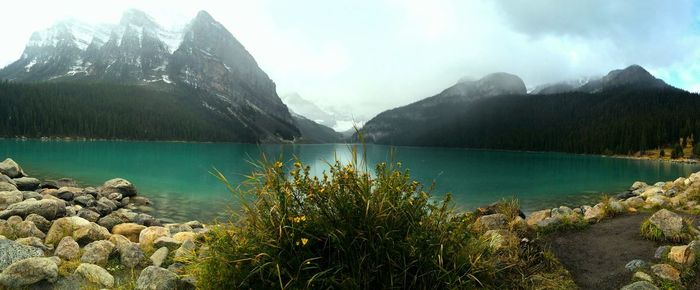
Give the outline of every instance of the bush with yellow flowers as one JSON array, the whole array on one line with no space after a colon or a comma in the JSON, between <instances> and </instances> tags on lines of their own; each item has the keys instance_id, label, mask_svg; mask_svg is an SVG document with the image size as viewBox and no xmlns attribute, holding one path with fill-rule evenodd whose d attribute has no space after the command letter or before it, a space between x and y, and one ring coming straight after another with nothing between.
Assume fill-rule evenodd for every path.
<instances>
[{"instance_id":1,"label":"bush with yellow flowers","mask_svg":"<svg viewBox=\"0 0 700 290\"><path fill-rule=\"evenodd\" d=\"M520 257L522 250L516 247L508 251L493 249L483 237L469 230L473 220L472 215L455 213L448 194L444 200L435 201L421 183L411 179L408 170L403 170L399 164L378 164L372 174L356 162L342 164L336 160L322 176L311 176L309 167L297 161L287 165L279 162L263 162L240 188L235 188L218 172L218 177L234 192L241 196L240 211L236 212L230 222L213 227L205 237L202 251L190 261L188 272L196 278L200 289L417 289L530 288L524 281L533 276L527 268L549 271L540 261L531 262Z\"/></svg>"}]
</instances>

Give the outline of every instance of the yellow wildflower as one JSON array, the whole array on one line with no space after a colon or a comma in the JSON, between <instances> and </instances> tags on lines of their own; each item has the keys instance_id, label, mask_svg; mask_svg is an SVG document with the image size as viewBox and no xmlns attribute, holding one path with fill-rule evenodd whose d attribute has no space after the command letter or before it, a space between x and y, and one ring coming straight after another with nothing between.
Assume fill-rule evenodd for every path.
<instances>
[{"instance_id":1,"label":"yellow wildflower","mask_svg":"<svg viewBox=\"0 0 700 290\"><path fill-rule=\"evenodd\" d=\"M284 165L279 161L276 161L274 165L276 168L280 168Z\"/></svg>"},{"instance_id":2,"label":"yellow wildflower","mask_svg":"<svg viewBox=\"0 0 700 290\"><path fill-rule=\"evenodd\" d=\"M299 168L300 166L301 168L301 163L297 161L297 162L294 163L294 166Z\"/></svg>"}]
</instances>

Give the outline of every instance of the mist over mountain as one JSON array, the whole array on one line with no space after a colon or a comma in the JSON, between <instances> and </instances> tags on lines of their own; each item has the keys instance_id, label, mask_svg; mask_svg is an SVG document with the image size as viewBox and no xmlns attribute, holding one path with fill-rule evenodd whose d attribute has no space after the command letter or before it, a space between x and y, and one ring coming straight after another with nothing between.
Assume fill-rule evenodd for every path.
<instances>
[{"instance_id":1,"label":"mist over mountain","mask_svg":"<svg viewBox=\"0 0 700 290\"><path fill-rule=\"evenodd\" d=\"M331 128L338 132L354 131L354 126L356 125L360 127L366 122L367 118L363 116L356 115L351 112L335 107L328 107L322 108L310 101L305 99L297 93L289 93L282 96L283 102L288 106L290 110L296 113L327 127Z\"/></svg>"}]
</instances>

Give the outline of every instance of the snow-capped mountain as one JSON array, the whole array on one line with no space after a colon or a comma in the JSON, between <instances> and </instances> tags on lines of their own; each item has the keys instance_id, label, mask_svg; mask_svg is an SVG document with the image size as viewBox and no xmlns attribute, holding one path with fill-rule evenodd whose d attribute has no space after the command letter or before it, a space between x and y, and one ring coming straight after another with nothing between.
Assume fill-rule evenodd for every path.
<instances>
[{"instance_id":1,"label":"snow-capped mountain","mask_svg":"<svg viewBox=\"0 0 700 290\"><path fill-rule=\"evenodd\" d=\"M254 133L258 141L271 141L277 139L295 139L299 133L287 108L277 95L274 82L258 66L252 55L239 43L229 31L203 10L183 29L173 30L162 27L143 11L127 10L118 24L89 25L76 20L62 21L45 30L36 32L31 36L20 59L0 70L0 78L18 82L65 81L100 81L123 84L148 86L160 90L171 90L185 91L193 97L200 98L199 104L213 113L236 124L233 128L244 128Z\"/></svg>"},{"instance_id":2,"label":"snow-capped mountain","mask_svg":"<svg viewBox=\"0 0 700 290\"><path fill-rule=\"evenodd\" d=\"M354 131L354 126L363 126L367 119L366 117L353 114L346 109L344 110L336 107L324 106L323 108L304 98L297 93L287 93L282 96L282 100L288 107L292 111L319 124L329 127L338 132L344 132L350 130Z\"/></svg>"}]
</instances>

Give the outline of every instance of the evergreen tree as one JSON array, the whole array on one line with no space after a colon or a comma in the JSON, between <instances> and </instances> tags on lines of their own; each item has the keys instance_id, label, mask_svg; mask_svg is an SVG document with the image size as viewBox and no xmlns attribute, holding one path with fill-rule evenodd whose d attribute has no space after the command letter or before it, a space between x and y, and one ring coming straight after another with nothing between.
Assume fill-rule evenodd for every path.
<instances>
[{"instance_id":1,"label":"evergreen tree","mask_svg":"<svg viewBox=\"0 0 700 290\"><path fill-rule=\"evenodd\" d=\"M695 144L693 147L693 154L695 158L700 157L700 142L696 143Z\"/></svg>"},{"instance_id":2,"label":"evergreen tree","mask_svg":"<svg viewBox=\"0 0 700 290\"><path fill-rule=\"evenodd\" d=\"M665 151L662 147L659 152L659 157L663 158L664 156L665 158Z\"/></svg>"},{"instance_id":3,"label":"evergreen tree","mask_svg":"<svg viewBox=\"0 0 700 290\"><path fill-rule=\"evenodd\" d=\"M683 147L680 145L682 144L677 143L674 147L671 153L671 157L672 159L676 159L680 158L684 156Z\"/></svg>"}]
</instances>

